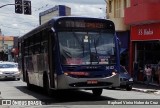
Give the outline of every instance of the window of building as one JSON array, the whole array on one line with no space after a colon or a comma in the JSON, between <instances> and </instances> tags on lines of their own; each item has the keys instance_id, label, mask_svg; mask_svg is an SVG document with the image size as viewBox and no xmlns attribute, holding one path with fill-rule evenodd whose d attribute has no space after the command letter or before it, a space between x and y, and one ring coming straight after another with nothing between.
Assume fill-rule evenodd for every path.
<instances>
[{"instance_id":1,"label":"window of building","mask_svg":"<svg viewBox=\"0 0 160 108\"><path fill-rule=\"evenodd\" d=\"M138 0L134 0L133 2L133 6L139 5L138 4Z\"/></svg>"},{"instance_id":2,"label":"window of building","mask_svg":"<svg viewBox=\"0 0 160 108\"><path fill-rule=\"evenodd\" d=\"M121 4L121 0L116 0L115 3L115 18L118 17L116 18L120 17Z\"/></svg>"},{"instance_id":3,"label":"window of building","mask_svg":"<svg viewBox=\"0 0 160 108\"><path fill-rule=\"evenodd\" d=\"M112 2L113 1L109 0L109 13L113 12L112 11Z\"/></svg>"},{"instance_id":4,"label":"window of building","mask_svg":"<svg viewBox=\"0 0 160 108\"><path fill-rule=\"evenodd\" d=\"M127 0L124 0L124 8L128 7L127 6Z\"/></svg>"}]
</instances>

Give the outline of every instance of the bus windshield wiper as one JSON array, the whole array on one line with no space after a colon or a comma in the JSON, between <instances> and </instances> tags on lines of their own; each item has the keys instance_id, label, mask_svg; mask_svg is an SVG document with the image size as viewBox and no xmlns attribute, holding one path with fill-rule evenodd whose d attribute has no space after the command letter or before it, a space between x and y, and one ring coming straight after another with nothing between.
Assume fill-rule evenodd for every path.
<instances>
[{"instance_id":1,"label":"bus windshield wiper","mask_svg":"<svg viewBox=\"0 0 160 108\"><path fill-rule=\"evenodd\" d=\"M75 33L74 31L73 34L73 35L81 46L81 47L83 50L83 58L84 56L84 44L82 40L82 43Z\"/></svg>"},{"instance_id":2,"label":"bus windshield wiper","mask_svg":"<svg viewBox=\"0 0 160 108\"><path fill-rule=\"evenodd\" d=\"M101 36L101 32L100 31L98 39L95 41L96 47L99 42Z\"/></svg>"},{"instance_id":3,"label":"bus windshield wiper","mask_svg":"<svg viewBox=\"0 0 160 108\"><path fill-rule=\"evenodd\" d=\"M98 60L98 65L99 63L99 57L97 51L97 45L95 41L95 38L94 40L94 46L96 54L96 59L98 59L97 62Z\"/></svg>"}]
</instances>

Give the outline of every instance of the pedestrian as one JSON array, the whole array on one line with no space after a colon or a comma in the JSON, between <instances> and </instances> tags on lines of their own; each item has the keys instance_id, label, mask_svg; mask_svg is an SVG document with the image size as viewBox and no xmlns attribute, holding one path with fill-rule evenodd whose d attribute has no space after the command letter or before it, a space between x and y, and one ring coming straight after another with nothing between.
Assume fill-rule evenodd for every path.
<instances>
[{"instance_id":1,"label":"pedestrian","mask_svg":"<svg viewBox=\"0 0 160 108\"><path fill-rule=\"evenodd\" d=\"M134 81L137 81L138 73L138 63L136 61L134 64Z\"/></svg>"},{"instance_id":2,"label":"pedestrian","mask_svg":"<svg viewBox=\"0 0 160 108\"><path fill-rule=\"evenodd\" d=\"M147 79L147 87L151 81L152 74L152 70L151 65L148 64L145 68L145 71L144 69Z\"/></svg>"},{"instance_id":3,"label":"pedestrian","mask_svg":"<svg viewBox=\"0 0 160 108\"><path fill-rule=\"evenodd\" d=\"M143 69L143 82L145 83L147 80L145 69L146 69L147 65L145 65Z\"/></svg>"},{"instance_id":4,"label":"pedestrian","mask_svg":"<svg viewBox=\"0 0 160 108\"><path fill-rule=\"evenodd\" d=\"M160 63L158 63L157 76L158 74L158 83L160 87Z\"/></svg>"}]
</instances>

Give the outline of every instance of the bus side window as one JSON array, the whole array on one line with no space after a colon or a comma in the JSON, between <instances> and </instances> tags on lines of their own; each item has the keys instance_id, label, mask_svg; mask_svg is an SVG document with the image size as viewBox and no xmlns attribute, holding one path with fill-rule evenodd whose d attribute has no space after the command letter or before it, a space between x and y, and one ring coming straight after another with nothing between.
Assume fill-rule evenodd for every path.
<instances>
[{"instance_id":1,"label":"bus side window","mask_svg":"<svg viewBox=\"0 0 160 108\"><path fill-rule=\"evenodd\" d=\"M40 32L34 36L35 38L35 45L34 46L35 50L35 54L40 54L41 52L41 32Z\"/></svg>"},{"instance_id":2,"label":"bus side window","mask_svg":"<svg viewBox=\"0 0 160 108\"><path fill-rule=\"evenodd\" d=\"M48 29L48 35L52 42L51 42L53 46L53 51L55 48L55 32L50 29Z\"/></svg>"},{"instance_id":3,"label":"bus side window","mask_svg":"<svg viewBox=\"0 0 160 108\"><path fill-rule=\"evenodd\" d=\"M27 56L28 54L28 47L25 47L24 50L24 56Z\"/></svg>"},{"instance_id":4,"label":"bus side window","mask_svg":"<svg viewBox=\"0 0 160 108\"><path fill-rule=\"evenodd\" d=\"M37 44L34 46L35 50L35 54L40 54L41 50L41 44Z\"/></svg>"},{"instance_id":5,"label":"bus side window","mask_svg":"<svg viewBox=\"0 0 160 108\"><path fill-rule=\"evenodd\" d=\"M31 46L27 49L29 49L28 55L30 55L34 54L34 46Z\"/></svg>"},{"instance_id":6,"label":"bus side window","mask_svg":"<svg viewBox=\"0 0 160 108\"><path fill-rule=\"evenodd\" d=\"M47 53L48 51L47 42L43 42L41 45L41 49L42 53Z\"/></svg>"}]
</instances>

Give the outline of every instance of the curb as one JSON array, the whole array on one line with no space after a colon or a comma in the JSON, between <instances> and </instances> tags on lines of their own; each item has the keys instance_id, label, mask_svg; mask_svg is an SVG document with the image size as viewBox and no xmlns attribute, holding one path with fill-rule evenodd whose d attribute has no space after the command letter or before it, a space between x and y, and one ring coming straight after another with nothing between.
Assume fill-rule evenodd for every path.
<instances>
[{"instance_id":1,"label":"curb","mask_svg":"<svg viewBox=\"0 0 160 108\"><path fill-rule=\"evenodd\" d=\"M144 82L140 81L136 81L136 82L133 83L136 84L141 84L146 85ZM151 83L148 85L159 87L159 84Z\"/></svg>"},{"instance_id":2,"label":"curb","mask_svg":"<svg viewBox=\"0 0 160 108\"><path fill-rule=\"evenodd\" d=\"M158 84L151 83L148 85L153 87L153 89L148 89L150 88L146 89L148 88L144 89L146 88L143 89L135 87L132 88L133 91L136 91L145 93L149 93L160 94L160 90L155 89L155 87L158 88L156 87L160 87ZM137 84L142 86L146 86L147 85L143 82L141 81L137 81L133 83L136 85Z\"/></svg>"},{"instance_id":3,"label":"curb","mask_svg":"<svg viewBox=\"0 0 160 108\"><path fill-rule=\"evenodd\" d=\"M146 93L151 93L160 94L160 91L155 90L151 89L145 90L147 89L142 89L132 88L133 91L136 91Z\"/></svg>"}]
</instances>

